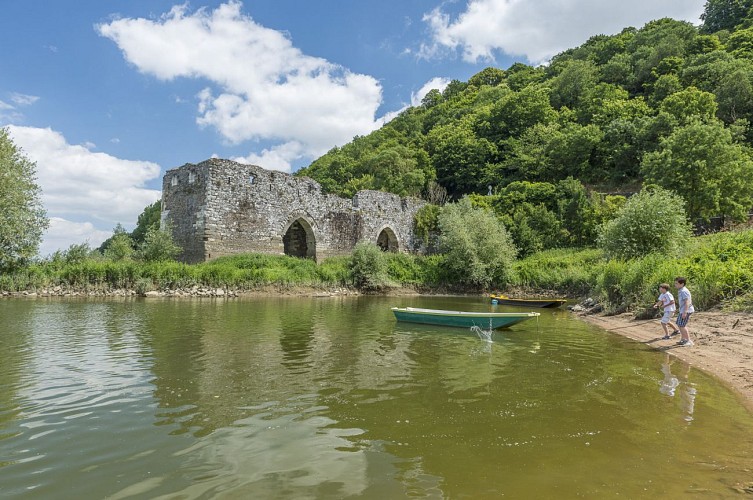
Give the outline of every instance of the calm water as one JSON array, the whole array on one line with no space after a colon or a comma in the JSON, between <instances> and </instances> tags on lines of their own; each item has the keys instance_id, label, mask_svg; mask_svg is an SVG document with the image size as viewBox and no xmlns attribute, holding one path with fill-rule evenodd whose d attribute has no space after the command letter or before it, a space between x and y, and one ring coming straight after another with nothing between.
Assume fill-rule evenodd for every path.
<instances>
[{"instance_id":1,"label":"calm water","mask_svg":"<svg viewBox=\"0 0 753 500\"><path fill-rule=\"evenodd\" d=\"M395 324L389 305L488 309L481 299L427 298L274 299L229 301L0 301L0 498L377 498L607 498L669 497L724 498L736 495L735 488L753 485L753 419L729 391L705 374L643 347L572 319L566 311L544 312L539 325L532 321L495 335L490 345L468 331Z\"/></svg>"}]
</instances>

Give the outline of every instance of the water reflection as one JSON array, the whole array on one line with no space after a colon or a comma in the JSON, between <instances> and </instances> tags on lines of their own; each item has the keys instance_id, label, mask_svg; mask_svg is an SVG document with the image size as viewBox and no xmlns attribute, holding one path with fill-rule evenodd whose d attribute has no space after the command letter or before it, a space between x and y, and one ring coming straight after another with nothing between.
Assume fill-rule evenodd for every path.
<instances>
[{"instance_id":1,"label":"water reflection","mask_svg":"<svg viewBox=\"0 0 753 500\"><path fill-rule=\"evenodd\" d=\"M540 331L518 328L494 334L494 343L483 342L470 331L396 324L389 311L391 304L445 308L466 299L469 307L488 307L471 299L423 298L388 299L364 297L326 299L259 299L239 301L0 302L4 330L0 332L0 454L13 462L0 464L0 496L54 498L64 484L68 497L301 498L506 497L603 497L607 495L681 497L687 494L687 484L677 478L692 472L694 483L720 496L753 465L753 421L726 390L704 375L668 359L662 367L662 382L657 392L657 357L640 347L576 321L561 311L546 312ZM693 426L676 426L678 408ZM703 468L698 462L722 464L716 469ZM704 397L695 401L696 388Z\"/></svg>"},{"instance_id":2,"label":"water reflection","mask_svg":"<svg viewBox=\"0 0 753 500\"><path fill-rule=\"evenodd\" d=\"M664 377L660 385L660 393L669 397L674 397L679 389L679 398L681 411L683 415L683 420L689 424L694 421L694 416L697 391L696 385L690 381L691 365L674 359L668 354L666 354L661 370ZM672 365L676 363L680 366L679 371L680 375L679 378L672 373Z\"/></svg>"}]
</instances>

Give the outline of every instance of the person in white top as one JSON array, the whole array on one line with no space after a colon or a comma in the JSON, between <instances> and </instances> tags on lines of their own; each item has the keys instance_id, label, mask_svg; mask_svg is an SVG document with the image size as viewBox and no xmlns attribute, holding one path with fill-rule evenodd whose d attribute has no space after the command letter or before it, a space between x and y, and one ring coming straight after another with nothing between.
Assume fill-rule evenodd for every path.
<instances>
[{"instance_id":1,"label":"person in white top","mask_svg":"<svg viewBox=\"0 0 753 500\"><path fill-rule=\"evenodd\" d=\"M693 341L690 340L689 333L687 326L691 316L695 311L692 301L692 297L691 293L686 286L686 279L683 277L677 277L675 280L675 286L678 290L678 300L679 312L677 322L681 335L681 340L679 341L679 345L686 346L693 346Z\"/></svg>"},{"instance_id":2,"label":"person in white top","mask_svg":"<svg viewBox=\"0 0 753 500\"><path fill-rule=\"evenodd\" d=\"M668 283L664 283L659 286L660 295L653 307L657 310L660 306L663 310L663 316L661 320L661 325L664 332L663 340L669 340L671 336L680 333L679 329L671 320L676 309L674 297L669 291L670 287ZM672 334L669 333L669 325L673 328Z\"/></svg>"}]
</instances>

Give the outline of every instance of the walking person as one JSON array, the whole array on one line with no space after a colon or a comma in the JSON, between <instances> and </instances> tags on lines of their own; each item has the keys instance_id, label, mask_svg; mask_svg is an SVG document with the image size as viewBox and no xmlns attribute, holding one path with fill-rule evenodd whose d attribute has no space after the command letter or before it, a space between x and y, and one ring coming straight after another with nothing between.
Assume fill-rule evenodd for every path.
<instances>
[{"instance_id":1,"label":"walking person","mask_svg":"<svg viewBox=\"0 0 753 500\"><path fill-rule=\"evenodd\" d=\"M669 292L670 288L670 285L666 283L662 283L659 287L660 294L656 302L653 307L657 310L660 306L663 310L663 316L661 320L661 325L664 332L663 340L669 340L671 336L680 333L678 327L671 321L676 309L675 301L673 295ZM670 325L673 329L671 335L668 328Z\"/></svg>"},{"instance_id":2,"label":"walking person","mask_svg":"<svg viewBox=\"0 0 753 500\"><path fill-rule=\"evenodd\" d=\"M678 302L679 312L677 322L681 335L681 339L678 344L682 346L689 347L695 345L689 336L689 332L687 326L691 316L695 311L693 306L691 293L686 286L686 279L683 277L677 277L675 280L675 286L678 290Z\"/></svg>"}]
</instances>

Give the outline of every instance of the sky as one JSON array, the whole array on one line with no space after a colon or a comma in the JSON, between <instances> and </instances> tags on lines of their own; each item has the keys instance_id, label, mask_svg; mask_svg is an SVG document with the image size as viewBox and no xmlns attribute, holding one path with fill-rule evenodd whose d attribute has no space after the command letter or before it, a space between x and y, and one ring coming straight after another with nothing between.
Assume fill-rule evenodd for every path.
<instances>
[{"instance_id":1,"label":"sky","mask_svg":"<svg viewBox=\"0 0 753 500\"><path fill-rule=\"evenodd\" d=\"M86 241L97 247L119 222L131 230L144 207L159 199L164 171L215 156L293 173L330 149L376 129L407 106L416 105L431 88L443 89L451 79L464 80L488 66L506 68L515 62L540 65L562 50L581 44L593 35L617 33L626 26L640 27L648 21L666 16L698 23L705 0L382 0L378 1L316 0L197 0L186 3L163 0L3 0L0 21L0 127L7 127L13 140L35 164L50 224L39 251L43 255Z\"/></svg>"}]
</instances>

